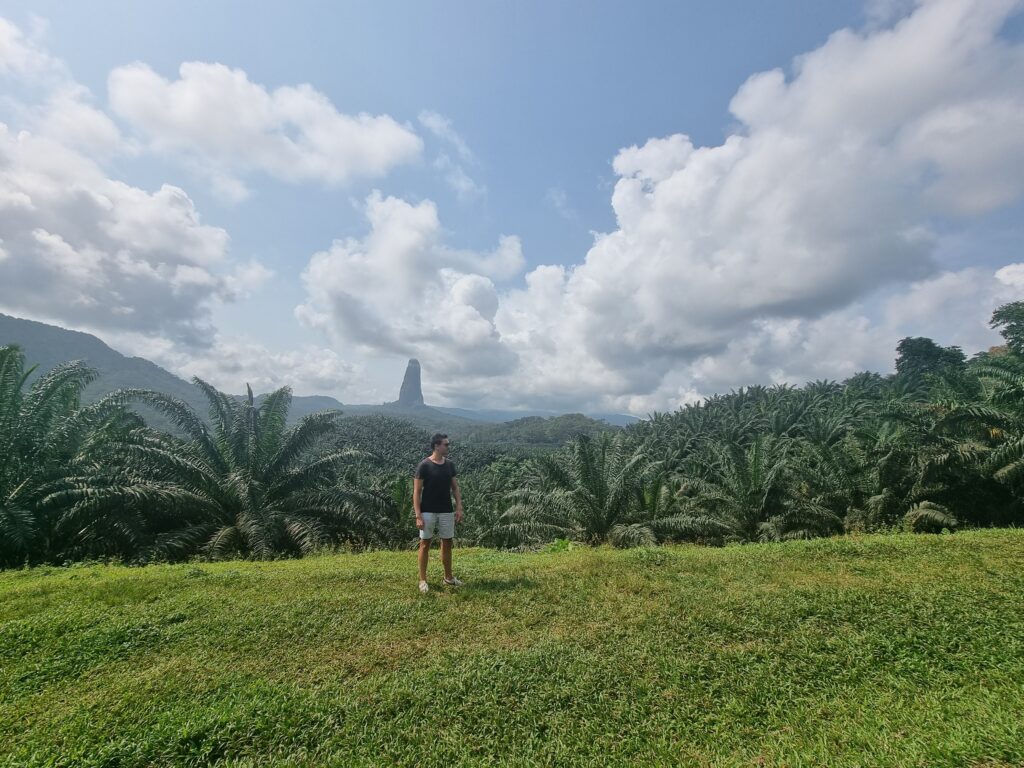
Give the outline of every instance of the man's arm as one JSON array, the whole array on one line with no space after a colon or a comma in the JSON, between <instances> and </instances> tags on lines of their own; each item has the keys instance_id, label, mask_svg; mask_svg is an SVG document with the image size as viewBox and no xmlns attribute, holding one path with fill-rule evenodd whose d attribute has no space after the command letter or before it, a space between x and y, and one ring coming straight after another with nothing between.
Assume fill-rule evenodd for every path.
<instances>
[{"instance_id":1,"label":"man's arm","mask_svg":"<svg viewBox=\"0 0 1024 768\"><path fill-rule=\"evenodd\" d=\"M413 487L413 505L417 528L422 528L424 524L421 511L421 499L423 487L423 478L415 477Z\"/></svg>"},{"instance_id":2,"label":"man's arm","mask_svg":"<svg viewBox=\"0 0 1024 768\"><path fill-rule=\"evenodd\" d=\"M461 522L464 512L460 489L458 481L456 477L452 477L451 482L452 489L454 493L456 504L455 515L456 513L456 522Z\"/></svg>"}]
</instances>

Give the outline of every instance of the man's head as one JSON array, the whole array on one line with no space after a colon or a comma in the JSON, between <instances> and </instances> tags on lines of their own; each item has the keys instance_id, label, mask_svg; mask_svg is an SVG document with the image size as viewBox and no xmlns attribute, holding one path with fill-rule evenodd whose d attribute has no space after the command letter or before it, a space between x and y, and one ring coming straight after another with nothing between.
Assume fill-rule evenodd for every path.
<instances>
[{"instance_id":1,"label":"man's head","mask_svg":"<svg viewBox=\"0 0 1024 768\"><path fill-rule=\"evenodd\" d=\"M431 447L432 451L443 456L448 454L449 450L449 440L447 434L437 433L431 437Z\"/></svg>"}]
</instances>

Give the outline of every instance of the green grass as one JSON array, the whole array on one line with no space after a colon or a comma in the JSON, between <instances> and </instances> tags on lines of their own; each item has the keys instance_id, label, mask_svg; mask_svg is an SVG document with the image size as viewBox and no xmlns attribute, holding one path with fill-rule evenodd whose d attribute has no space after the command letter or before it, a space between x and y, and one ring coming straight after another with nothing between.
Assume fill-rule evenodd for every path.
<instances>
[{"instance_id":1,"label":"green grass","mask_svg":"<svg viewBox=\"0 0 1024 768\"><path fill-rule=\"evenodd\" d=\"M686 547L625 551L586 549L526 555L457 549L456 570L469 584L460 590L441 590L435 552L433 593L416 592L414 552L324 556L299 561L126 567L86 566L0 573L0 766L642 765L937 766L1024 765L1024 531L984 531L942 536L893 536L712 549Z\"/></svg>"}]
</instances>

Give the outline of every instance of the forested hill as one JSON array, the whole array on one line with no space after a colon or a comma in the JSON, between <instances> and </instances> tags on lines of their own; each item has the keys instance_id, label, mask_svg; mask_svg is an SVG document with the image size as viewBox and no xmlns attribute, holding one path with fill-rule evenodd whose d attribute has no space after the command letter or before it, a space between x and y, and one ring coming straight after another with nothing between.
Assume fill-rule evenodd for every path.
<instances>
[{"instance_id":1,"label":"forested hill","mask_svg":"<svg viewBox=\"0 0 1024 768\"><path fill-rule=\"evenodd\" d=\"M37 366L36 375L41 375L60 363L72 360L81 360L101 373L100 377L86 388L82 399L87 403L96 401L104 395L121 388L150 389L170 395L185 402L202 415L206 415L208 403L197 388L190 383L144 358L126 356L116 351L95 336L43 323L0 314L0 345L15 344L22 348L29 364ZM342 404L334 398L325 396L293 397L291 419L297 419L309 413L332 408L342 408Z\"/></svg>"},{"instance_id":2,"label":"forested hill","mask_svg":"<svg viewBox=\"0 0 1024 768\"><path fill-rule=\"evenodd\" d=\"M82 398L87 403L96 401L105 394L120 388L154 389L182 400L204 415L208 405L198 390L191 384L146 359L122 355L93 335L33 321L0 314L0 345L16 344L25 352L27 364L37 366L34 376L43 375L58 364L72 360L81 360L100 372L100 377L86 388Z\"/></svg>"},{"instance_id":3,"label":"forested hill","mask_svg":"<svg viewBox=\"0 0 1024 768\"><path fill-rule=\"evenodd\" d=\"M37 366L32 379L47 372L59 363L80 359L100 373L100 377L86 388L83 397L84 403L90 403L115 390L123 388L149 389L170 395L185 402L204 417L210 405L194 385L146 359L122 355L93 335L43 323L0 314L0 345L15 344L23 350L28 364ZM435 408L424 404L410 405L397 402L377 404L344 404L329 395L293 396L289 419L293 423L307 414L337 408L352 417L377 414L392 419L405 420L421 430L450 432L461 437L471 436L475 442L521 442L531 444L562 444L570 435L594 433L608 427L601 422L578 414L541 416L533 414L518 420L516 412L480 411L452 408ZM147 418L157 425L165 428L170 426L157 414L143 409ZM608 415L603 417L613 422L636 421L631 417ZM238 381L238 390L244 389L245 381Z\"/></svg>"},{"instance_id":4,"label":"forested hill","mask_svg":"<svg viewBox=\"0 0 1024 768\"><path fill-rule=\"evenodd\" d=\"M465 442L476 444L493 444L508 443L535 446L560 446L572 438L580 436L594 437L603 432L616 431L620 428L578 413L550 417L530 416L498 424L489 424L461 430L459 436Z\"/></svg>"}]
</instances>

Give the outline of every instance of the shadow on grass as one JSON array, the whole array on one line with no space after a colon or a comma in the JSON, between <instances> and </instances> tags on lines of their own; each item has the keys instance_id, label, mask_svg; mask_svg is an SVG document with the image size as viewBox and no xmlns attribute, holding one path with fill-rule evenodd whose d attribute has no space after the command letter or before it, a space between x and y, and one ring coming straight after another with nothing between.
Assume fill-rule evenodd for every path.
<instances>
[{"instance_id":1,"label":"shadow on grass","mask_svg":"<svg viewBox=\"0 0 1024 768\"><path fill-rule=\"evenodd\" d=\"M492 593L518 591L523 590L533 589L537 587L537 583L532 579L520 577L521 578L498 579L494 578L476 579L467 582L462 589L469 590L473 592L487 592Z\"/></svg>"}]
</instances>

